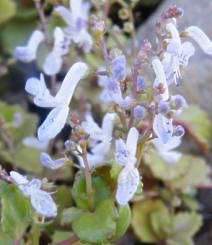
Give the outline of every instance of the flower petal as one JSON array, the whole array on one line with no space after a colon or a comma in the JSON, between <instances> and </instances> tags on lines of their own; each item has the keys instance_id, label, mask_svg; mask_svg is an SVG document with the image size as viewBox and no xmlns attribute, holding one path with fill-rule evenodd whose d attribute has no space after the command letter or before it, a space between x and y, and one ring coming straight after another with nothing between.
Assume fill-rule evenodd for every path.
<instances>
[{"instance_id":1,"label":"flower petal","mask_svg":"<svg viewBox=\"0 0 212 245\"><path fill-rule=\"evenodd\" d=\"M35 30L32 34L28 42L27 46L22 46L16 47L15 51L14 52L14 57L23 62L25 62L27 63L32 61L36 59L36 55L37 49L39 45L44 39L44 35L41 31L37 30Z\"/></svg>"},{"instance_id":2,"label":"flower petal","mask_svg":"<svg viewBox=\"0 0 212 245\"><path fill-rule=\"evenodd\" d=\"M38 137L40 141L44 141L49 140L53 138L61 131L65 124L68 116L69 111L69 107L67 106L63 106L61 107L57 107L51 110L51 111L45 120L42 124L38 129Z\"/></svg>"},{"instance_id":3,"label":"flower petal","mask_svg":"<svg viewBox=\"0 0 212 245\"><path fill-rule=\"evenodd\" d=\"M156 114L154 120L153 125L153 129L158 138L159 138L165 145L172 136L173 132L173 130L172 119L169 119L164 116L163 115L159 113L160 114Z\"/></svg>"},{"instance_id":4,"label":"flower petal","mask_svg":"<svg viewBox=\"0 0 212 245\"><path fill-rule=\"evenodd\" d=\"M70 68L66 76L65 77L63 82L55 98L60 101L61 100L67 105L69 105L75 89L78 83L85 75L88 69L88 67L85 63L81 62L77 62Z\"/></svg>"},{"instance_id":5,"label":"flower petal","mask_svg":"<svg viewBox=\"0 0 212 245\"><path fill-rule=\"evenodd\" d=\"M166 76L161 62L158 58L154 58L152 62L153 69L155 73L156 77L155 81L154 82L153 87L156 88L161 84L163 85L164 92L165 93L161 94L162 100L168 100L169 98L169 91L166 79Z\"/></svg>"},{"instance_id":6,"label":"flower petal","mask_svg":"<svg viewBox=\"0 0 212 245\"><path fill-rule=\"evenodd\" d=\"M15 184L19 185L28 184L29 182L26 177L15 171L10 171L10 176L15 183Z\"/></svg>"},{"instance_id":7,"label":"flower petal","mask_svg":"<svg viewBox=\"0 0 212 245\"><path fill-rule=\"evenodd\" d=\"M31 194L30 199L32 205L35 210L40 214L46 217L53 217L57 216L57 207L52 198L50 194L44 191L40 190L33 190L35 191Z\"/></svg>"},{"instance_id":8,"label":"flower petal","mask_svg":"<svg viewBox=\"0 0 212 245\"><path fill-rule=\"evenodd\" d=\"M200 47L203 51L204 52L209 55L212 55L212 42L209 38L199 27L195 26L190 26L185 30L188 36L192 38Z\"/></svg>"},{"instance_id":9,"label":"flower petal","mask_svg":"<svg viewBox=\"0 0 212 245\"><path fill-rule=\"evenodd\" d=\"M106 113L103 119L102 124L102 128L103 134L106 139L111 139L112 137L113 130L113 126L116 115L115 113Z\"/></svg>"},{"instance_id":10,"label":"flower petal","mask_svg":"<svg viewBox=\"0 0 212 245\"><path fill-rule=\"evenodd\" d=\"M71 25L72 23L72 15L70 11L70 10L63 6L58 6L56 7L55 7L54 11L59 13L60 15L66 23L67 25Z\"/></svg>"},{"instance_id":11,"label":"flower petal","mask_svg":"<svg viewBox=\"0 0 212 245\"><path fill-rule=\"evenodd\" d=\"M65 162L65 158L61 158L54 160L52 160L52 158L47 153L43 152L40 155L40 161L43 166L49 168L53 170L58 169L63 166Z\"/></svg>"},{"instance_id":12,"label":"flower petal","mask_svg":"<svg viewBox=\"0 0 212 245\"><path fill-rule=\"evenodd\" d=\"M127 166L123 168L119 175L118 180L118 186L116 194L116 198L117 202L121 205L126 205L132 198L136 191L139 183L139 173L136 167L129 167Z\"/></svg>"},{"instance_id":13,"label":"flower petal","mask_svg":"<svg viewBox=\"0 0 212 245\"><path fill-rule=\"evenodd\" d=\"M134 156L136 155L137 145L139 134L138 130L134 127L132 127L129 131L126 144L128 149L129 150L131 155Z\"/></svg>"}]
</instances>

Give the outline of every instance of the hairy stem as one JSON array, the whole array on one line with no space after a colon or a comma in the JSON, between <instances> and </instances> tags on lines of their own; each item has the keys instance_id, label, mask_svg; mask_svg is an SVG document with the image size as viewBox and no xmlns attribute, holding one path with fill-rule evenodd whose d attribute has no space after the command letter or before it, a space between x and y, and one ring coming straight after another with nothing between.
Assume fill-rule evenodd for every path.
<instances>
[{"instance_id":1,"label":"hairy stem","mask_svg":"<svg viewBox=\"0 0 212 245\"><path fill-rule=\"evenodd\" d=\"M84 172L86 183L86 190L88 198L88 203L89 209L90 211L94 211L93 196L92 179L90 171L88 162L87 157L87 152L86 147L83 147L82 150L82 156L84 164Z\"/></svg>"}]
</instances>

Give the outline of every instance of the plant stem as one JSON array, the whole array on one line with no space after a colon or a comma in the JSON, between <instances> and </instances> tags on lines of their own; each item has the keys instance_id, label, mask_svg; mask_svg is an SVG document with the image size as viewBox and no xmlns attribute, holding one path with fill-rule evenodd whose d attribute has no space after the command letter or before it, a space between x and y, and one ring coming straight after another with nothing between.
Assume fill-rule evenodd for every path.
<instances>
[{"instance_id":1,"label":"plant stem","mask_svg":"<svg viewBox=\"0 0 212 245\"><path fill-rule=\"evenodd\" d=\"M47 46L51 46L51 43L49 39L48 26L47 20L46 20L43 7L41 4L40 0L34 0L35 6L37 10L37 12L39 16L43 30L45 35L45 39Z\"/></svg>"},{"instance_id":2,"label":"plant stem","mask_svg":"<svg viewBox=\"0 0 212 245\"><path fill-rule=\"evenodd\" d=\"M86 183L86 190L88 198L88 203L89 209L90 211L94 211L93 196L92 179L90 171L88 162L87 157L87 152L86 147L83 147L82 150L82 156L84 164L84 172Z\"/></svg>"}]
</instances>

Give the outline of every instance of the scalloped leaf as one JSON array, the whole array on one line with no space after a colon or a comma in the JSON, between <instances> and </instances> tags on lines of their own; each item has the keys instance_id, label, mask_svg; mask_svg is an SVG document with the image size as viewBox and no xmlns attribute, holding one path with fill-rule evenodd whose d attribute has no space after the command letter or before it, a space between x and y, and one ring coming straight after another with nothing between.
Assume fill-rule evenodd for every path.
<instances>
[{"instance_id":1,"label":"scalloped leaf","mask_svg":"<svg viewBox=\"0 0 212 245\"><path fill-rule=\"evenodd\" d=\"M174 179L182 175L191 167L189 161L186 161L186 156L182 156L182 157L178 162L171 164L165 162L158 154L154 149L150 149L144 156L144 162L150 169L154 177L158 178L164 181L169 181Z\"/></svg>"},{"instance_id":2,"label":"scalloped leaf","mask_svg":"<svg viewBox=\"0 0 212 245\"><path fill-rule=\"evenodd\" d=\"M167 239L167 244L172 245L182 244L189 245L193 244L191 237L199 230L202 224L202 218L199 214L195 213L187 212L180 212L173 217L173 234L171 238Z\"/></svg>"},{"instance_id":3,"label":"scalloped leaf","mask_svg":"<svg viewBox=\"0 0 212 245\"><path fill-rule=\"evenodd\" d=\"M212 136L212 124L207 113L199 107L195 105L190 105L188 108L184 109L182 113L179 115L178 119L179 119L189 124L189 125L192 129L193 133L198 137L200 141L207 143L209 142Z\"/></svg>"},{"instance_id":4,"label":"scalloped leaf","mask_svg":"<svg viewBox=\"0 0 212 245\"><path fill-rule=\"evenodd\" d=\"M108 240L112 239L113 237L116 233L116 224L115 219L116 217L113 200L109 199L107 199L99 203L99 204L96 209L95 212L83 212L82 214L78 215L76 219L73 221L72 228L75 234L82 242L86 242L94 244L100 244L108 242Z\"/></svg>"},{"instance_id":5,"label":"scalloped leaf","mask_svg":"<svg viewBox=\"0 0 212 245\"><path fill-rule=\"evenodd\" d=\"M2 230L13 239L17 239L21 238L26 228L29 224L31 222L32 216L32 209L28 199L22 195L20 191L18 190L16 186L12 185L8 185L8 184L1 181L0 184L0 194L2 207L1 212L1 214Z\"/></svg>"},{"instance_id":6,"label":"scalloped leaf","mask_svg":"<svg viewBox=\"0 0 212 245\"><path fill-rule=\"evenodd\" d=\"M209 175L211 172L209 167L206 163L204 159L200 157L196 157L191 155L187 155L182 158L180 162L182 163L185 162L189 163L189 168L187 168L185 172L177 177L168 182L176 188L184 189L188 187L192 187L197 185L207 183L211 180L209 180Z\"/></svg>"},{"instance_id":7,"label":"scalloped leaf","mask_svg":"<svg viewBox=\"0 0 212 245\"><path fill-rule=\"evenodd\" d=\"M172 218L170 214L168 209L165 206L159 210L155 211L153 211L150 215L150 219L152 228L158 239L159 240L163 240L167 237L172 233L172 226L173 226L172 222Z\"/></svg>"},{"instance_id":8,"label":"scalloped leaf","mask_svg":"<svg viewBox=\"0 0 212 245\"><path fill-rule=\"evenodd\" d=\"M137 203L134 204L132 210L132 228L136 235L141 241L149 243L153 243L159 240L151 224L150 216L155 212L166 209L165 205L164 204L161 200L157 199L153 200L151 199L147 199L147 200Z\"/></svg>"}]
</instances>

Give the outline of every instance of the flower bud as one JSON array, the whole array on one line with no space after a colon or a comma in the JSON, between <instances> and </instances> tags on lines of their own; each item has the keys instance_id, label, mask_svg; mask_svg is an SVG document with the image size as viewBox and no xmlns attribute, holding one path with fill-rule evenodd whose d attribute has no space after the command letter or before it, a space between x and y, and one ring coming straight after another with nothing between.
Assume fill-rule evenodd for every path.
<instances>
[{"instance_id":1,"label":"flower bud","mask_svg":"<svg viewBox=\"0 0 212 245\"><path fill-rule=\"evenodd\" d=\"M174 102L174 106L176 110L179 110L184 108L188 106L188 105L184 97L180 95L174 95L176 96L172 96L172 101Z\"/></svg>"},{"instance_id":2,"label":"flower bud","mask_svg":"<svg viewBox=\"0 0 212 245\"><path fill-rule=\"evenodd\" d=\"M142 76L138 76L137 81L137 90L138 92L144 90L146 86L146 84L144 78Z\"/></svg>"},{"instance_id":3,"label":"flower bud","mask_svg":"<svg viewBox=\"0 0 212 245\"><path fill-rule=\"evenodd\" d=\"M176 126L175 130L174 135L178 137L182 137L185 133L185 129L180 125L179 125L177 126Z\"/></svg>"},{"instance_id":4,"label":"flower bud","mask_svg":"<svg viewBox=\"0 0 212 245\"><path fill-rule=\"evenodd\" d=\"M145 117L146 110L143 106L137 105L134 109L133 113L135 118L142 119Z\"/></svg>"},{"instance_id":5,"label":"flower bud","mask_svg":"<svg viewBox=\"0 0 212 245\"><path fill-rule=\"evenodd\" d=\"M168 113L169 109L170 109L169 104L167 101L160 101L158 105L158 112L164 114Z\"/></svg>"}]
</instances>

